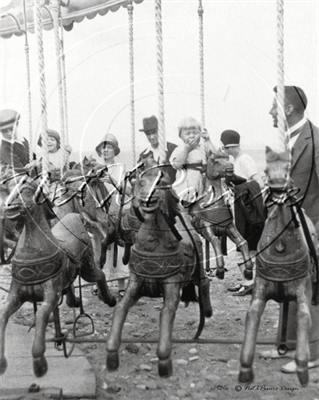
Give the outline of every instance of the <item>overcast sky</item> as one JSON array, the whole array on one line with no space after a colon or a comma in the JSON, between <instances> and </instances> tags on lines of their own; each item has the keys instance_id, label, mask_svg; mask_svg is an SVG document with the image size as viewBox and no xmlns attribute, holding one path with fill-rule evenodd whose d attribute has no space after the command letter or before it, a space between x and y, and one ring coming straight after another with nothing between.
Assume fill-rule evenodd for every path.
<instances>
[{"instance_id":1,"label":"overcast sky","mask_svg":"<svg viewBox=\"0 0 319 400\"><path fill-rule=\"evenodd\" d=\"M267 145L273 144L279 132L272 126L272 119L269 113L273 97L272 89L277 84L276 49L276 0L257 1L203 0L204 14L205 100L206 126L214 143L218 147L221 132L225 129L235 129L242 135L242 147L263 149ZM93 150L105 133L110 132L116 135L123 150L131 149L131 135L129 71L128 20L127 10L122 7L118 11L76 24L71 32L64 32L66 58L68 115L70 143L74 150ZM163 30L165 122L167 140L179 143L177 127L182 118L192 116L200 120L199 39L198 0L183 1L162 0ZM307 116L318 126L319 116L319 1L285 1L284 23L285 27L285 84L301 86L305 90L309 103ZM158 113L155 25L155 1L145 0L140 5L134 5L135 123L136 153L141 152L147 143L144 134L138 131L142 126L143 117ZM1 39L1 108L14 108L22 114L20 128L20 135L28 136L27 84L24 47L24 36ZM60 131L57 97L57 77L53 31L44 32L47 95L49 127ZM32 84L33 123L35 134L39 132L39 99L36 39L31 33L29 36Z\"/></svg>"}]
</instances>

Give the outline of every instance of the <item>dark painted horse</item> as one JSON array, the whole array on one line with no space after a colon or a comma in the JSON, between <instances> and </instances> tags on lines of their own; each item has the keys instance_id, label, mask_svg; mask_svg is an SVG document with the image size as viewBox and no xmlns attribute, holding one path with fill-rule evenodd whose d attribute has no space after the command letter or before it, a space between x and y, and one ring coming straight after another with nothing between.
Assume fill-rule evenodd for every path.
<instances>
[{"instance_id":1,"label":"dark painted horse","mask_svg":"<svg viewBox=\"0 0 319 400\"><path fill-rule=\"evenodd\" d=\"M256 264L256 277L251 302L246 318L245 336L240 357L240 363L239 382L247 384L253 381L254 377L252 366L255 350L255 345L261 316L268 300L272 299L280 303L292 301L296 301L297 307L297 339L295 357L298 377L301 385L306 386L308 382L309 336L309 331L311 323L310 309L311 303L318 304L318 271L316 267L317 259L316 251L317 245L317 238L315 229L311 221L304 213L295 197L296 191L289 179L289 152L278 154L267 148L266 162L267 160L266 174L268 178L268 192L265 198L265 204L268 209L268 215L262 235L257 247Z\"/></svg>"},{"instance_id":2,"label":"dark painted horse","mask_svg":"<svg viewBox=\"0 0 319 400\"><path fill-rule=\"evenodd\" d=\"M217 270L216 275L219 279L224 279L224 261L221 243L219 237L226 236L233 241L241 252L243 257L244 263L248 268L252 269L252 263L247 242L240 234L235 226L231 209L228 201L229 191L224 189L222 185L222 178L226 178L226 170L229 166L228 157L219 151L218 153L210 155L207 162L206 181L206 187L209 186L205 193L189 205L189 213L192 218L192 223L197 232L212 244L215 253Z\"/></svg>"},{"instance_id":3,"label":"dark painted horse","mask_svg":"<svg viewBox=\"0 0 319 400\"><path fill-rule=\"evenodd\" d=\"M163 307L160 313L159 341L157 346L158 366L159 375L166 378L172 374L171 350L173 325L176 312L180 300L185 302L196 301L197 297L195 287L198 286L198 293L200 308L200 323L195 337L198 338L204 326L205 317L211 317L212 313L209 294L209 279L205 278L202 260L200 237L191 235L191 224L186 222L180 213L179 200L174 191L166 186L165 179L159 179L162 173L154 169L142 174L135 184L135 202L136 212L142 222L136 237L135 243L132 248L129 265L130 273L129 282L123 298L114 311L112 326L107 342L107 369L111 371L116 370L119 365L119 356L118 352L121 341L122 330L128 311L142 296L155 297L163 297Z\"/></svg>"},{"instance_id":4,"label":"dark painted horse","mask_svg":"<svg viewBox=\"0 0 319 400\"><path fill-rule=\"evenodd\" d=\"M66 215L51 231L50 220L54 215L48 200L43 201L42 194L37 195L38 185L30 178L22 180L6 201L5 211L6 217L14 219L20 216L24 218L24 227L21 235L12 262L12 279L9 293L6 302L0 311L0 374L5 373L7 363L4 352L5 329L10 316L20 308L24 302L28 301L36 305L37 301L43 304L37 312L35 320L35 335L32 351L34 372L36 376L41 377L47 372L47 362L45 356L45 333L51 311L54 316L57 337L61 337L58 306L61 300L62 295L66 295L66 303L72 307L80 307L80 300L75 296L72 284L78 275L88 282L96 282L99 290L99 297L112 308L116 303L115 297L111 295L106 282L104 273L94 265L90 239L79 215L73 213Z\"/></svg>"}]
</instances>

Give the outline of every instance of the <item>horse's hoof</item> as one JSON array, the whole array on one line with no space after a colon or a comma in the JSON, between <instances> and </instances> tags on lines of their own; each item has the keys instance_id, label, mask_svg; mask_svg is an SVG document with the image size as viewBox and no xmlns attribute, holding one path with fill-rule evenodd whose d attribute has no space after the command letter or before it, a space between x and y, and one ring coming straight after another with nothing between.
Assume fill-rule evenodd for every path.
<instances>
[{"instance_id":1,"label":"horse's hoof","mask_svg":"<svg viewBox=\"0 0 319 400\"><path fill-rule=\"evenodd\" d=\"M68 299L68 296L66 299L66 304L71 308L76 307L74 308L79 308L81 304L80 298L76 297L75 297L74 301L72 298L72 300Z\"/></svg>"},{"instance_id":2,"label":"horse's hoof","mask_svg":"<svg viewBox=\"0 0 319 400\"><path fill-rule=\"evenodd\" d=\"M118 369L119 365L119 356L117 351L107 351L106 366L107 370L110 371L114 371Z\"/></svg>"},{"instance_id":3,"label":"horse's hoof","mask_svg":"<svg viewBox=\"0 0 319 400\"><path fill-rule=\"evenodd\" d=\"M127 265L129 263L130 257L131 256L123 256L122 259L123 265Z\"/></svg>"},{"instance_id":4,"label":"horse's hoof","mask_svg":"<svg viewBox=\"0 0 319 400\"><path fill-rule=\"evenodd\" d=\"M245 279L250 280L254 279L253 278L253 274L252 270L246 270L245 268L244 273L244 275Z\"/></svg>"},{"instance_id":5,"label":"horse's hoof","mask_svg":"<svg viewBox=\"0 0 319 400\"><path fill-rule=\"evenodd\" d=\"M111 296L109 301L108 303L109 307L114 308L117 303L117 301L115 297L113 296Z\"/></svg>"},{"instance_id":6,"label":"horse's hoof","mask_svg":"<svg viewBox=\"0 0 319 400\"><path fill-rule=\"evenodd\" d=\"M160 377L167 378L171 376L173 372L173 368L171 359L169 358L167 359L158 361L158 372Z\"/></svg>"},{"instance_id":7,"label":"horse's hoof","mask_svg":"<svg viewBox=\"0 0 319 400\"><path fill-rule=\"evenodd\" d=\"M45 375L47 373L48 367L46 359L43 355L42 357L36 358L34 358L33 363L33 367L35 376L37 377L41 377Z\"/></svg>"},{"instance_id":8,"label":"horse's hoof","mask_svg":"<svg viewBox=\"0 0 319 400\"><path fill-rule=\"evenodd\" d=\"M223 280L225 275L224 270L220 271L217 270L216 273L216 277L221 280Z\"/></svg>"},{"instance_id":9,"label":"horse's hoof","mask_svg":"<svg viewBox=\"0 0 319 400\"><path fill-rule=\"evenodd\" d=\"M113 295L109 294L104 294L99 288L97 293L98 297L98 298L110 307L114 307L117 303L117 301L115 297Z\"/></svg>"},{"instance_id":10,"label":"horse's hoof","mask_svg":"<svg viewBox=\"0 0 319 400\"><path fill-rule=\"evenodd\" d=\"M304 387L306 387L308 385L309 377L308 369L307 369L303 371L297 371L298 378L301 386Z\"/></svg>"},{"instance_id":11,"label":"horse's hoof","mask_svg":"<svg viewBox=\"0 0 319 400\"><path fill-rule=\"evenodd\" d=\"M241 367L240 370L238 378L238 380L241 384L242 383L250 384L254 379L254 374L252 368L245 368Z\"/></svg>"},{"instance_id":12,"label":"horse's hoof","mask_svg":"<svg viewBox=\"0 0 319 400\"><path fill-rule=\"evenodd\" d=\"M6 371L7 367L7 361L5 357L3 358L2 359L0 363L0 375L1 375Z\"/></svg>"}]
</instances>

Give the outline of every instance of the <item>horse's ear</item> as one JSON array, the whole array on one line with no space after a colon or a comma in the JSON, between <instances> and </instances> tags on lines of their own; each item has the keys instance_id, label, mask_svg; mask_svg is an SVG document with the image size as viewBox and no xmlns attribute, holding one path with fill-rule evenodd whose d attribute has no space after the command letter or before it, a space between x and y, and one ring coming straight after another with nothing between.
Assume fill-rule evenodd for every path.
<instances>
[{"instance_id":1,"label":"horse's ear","mask_svg":"<svg viewBox=\"0 0 319 400\"><path fill-rule=\"evenodd\" d=\"M272 152L272 149L268 146L266 146L265 153L268 154L270 152Z\"/></svg>"}]
</instances>

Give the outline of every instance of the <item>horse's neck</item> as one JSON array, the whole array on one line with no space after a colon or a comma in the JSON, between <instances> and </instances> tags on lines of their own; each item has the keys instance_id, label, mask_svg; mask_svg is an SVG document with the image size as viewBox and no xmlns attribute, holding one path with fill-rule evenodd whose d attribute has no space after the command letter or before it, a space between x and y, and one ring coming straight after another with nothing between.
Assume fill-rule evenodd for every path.
<instances>
[{"instance_id":1,"label":"horse's neck","mask_svg":"<svg viewBox=\"0 0 319 400\"><path fill-rule=\"evenodd\" d=\"M47 256L56 251L56 241L51 231L50 225L45 215L44 205L34 207L35 212L27 212L24 223L24 227L17 246L16 255L17 258L25 257L25 253L34 253L34 258Z\"/></svg>"},{"instance_id":2,"label":"horse's neck","mask_svg":"<svg viewBox=\"0 0 319 400\"><path fill-rule=\"evenodd\" d=\"M167 251L167 249L173 251L178 248L178 241L170 230L170 229L162 214L158 210L155 214L147 216L142 223L140 228L136 237L136 243L138 248L142 250L149 251L157 252L161 253Z\"/></svg>"},{"instance_id":3,"label":"horse's neck","mask_svg":"<svg viewBox=\"0 0 319 400\"><path fill-rule=\"evenodd\" d=\"M218 204L224 204L224 200L222 195L224 194L223 188L222 186L222 182L220 178L218 178L214 180L210 179L208 179L207 178L205 187L206 189L205 193L205 197L204 199L210 203L216 201L218 198Z\"/></svg>"}]
</instances>

